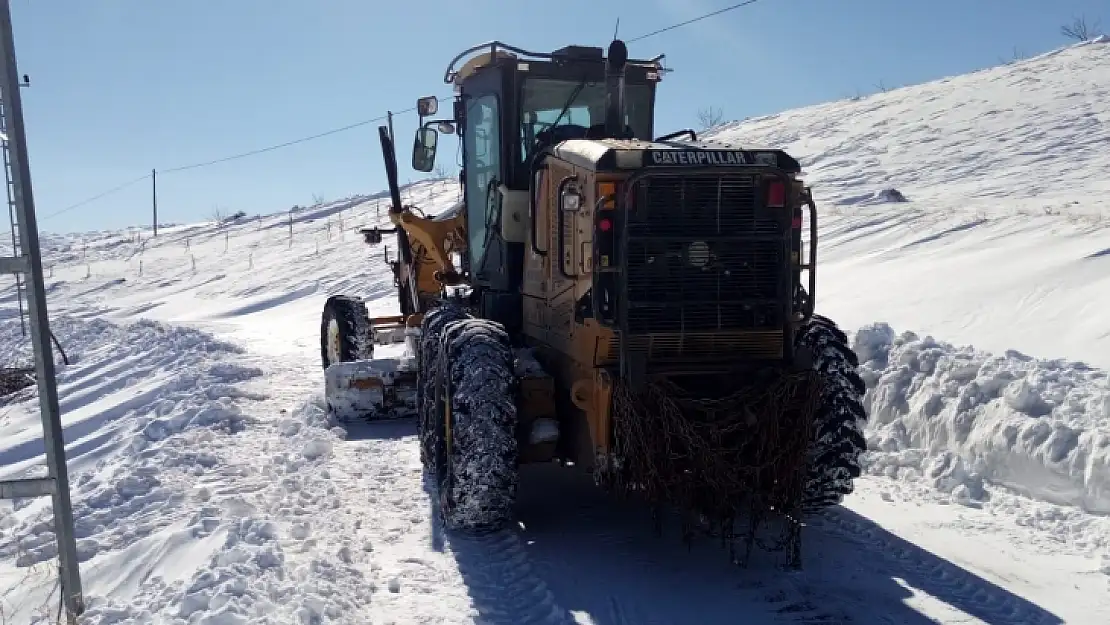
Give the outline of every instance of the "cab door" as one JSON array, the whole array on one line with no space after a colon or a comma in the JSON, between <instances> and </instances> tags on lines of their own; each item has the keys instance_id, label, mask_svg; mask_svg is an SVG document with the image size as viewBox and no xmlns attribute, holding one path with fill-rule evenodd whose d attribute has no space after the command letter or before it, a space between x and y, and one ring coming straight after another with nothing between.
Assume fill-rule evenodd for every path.
<instances>
[{"instance_id":1,"label":"cab door","mask_svg":"<svg viewBox=\"0 0 1110 625\"><path fill-rule=\"evenodd\" d=\"M473 76L464 83L462 92L465 111L463 140L465 204L468 235L468 264L474 284L497 289L501 287L499 276L504 273L504 249L499 237L500 197L497 188L506 178L505 166L506 160L503 136L503 103L500 71L488 71L483 75Z\"/></svg>"}]
</instances>

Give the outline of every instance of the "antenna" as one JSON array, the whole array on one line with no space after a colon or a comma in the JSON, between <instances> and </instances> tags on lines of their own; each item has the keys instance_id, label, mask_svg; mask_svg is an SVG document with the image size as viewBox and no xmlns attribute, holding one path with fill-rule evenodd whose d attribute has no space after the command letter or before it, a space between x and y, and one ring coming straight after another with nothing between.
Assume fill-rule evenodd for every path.
<instances>
[{"instance_id":1,"label":"antenna","mask_svg":"<svg viewBox=\"0 0 1110 625\"><path fill-rule=\"evenodd\" d=\"M620 21L620 17L618 16L616 20L616 25L614 31L613 38L614 40L618 38Z\"/></svg>"}]
</instances>

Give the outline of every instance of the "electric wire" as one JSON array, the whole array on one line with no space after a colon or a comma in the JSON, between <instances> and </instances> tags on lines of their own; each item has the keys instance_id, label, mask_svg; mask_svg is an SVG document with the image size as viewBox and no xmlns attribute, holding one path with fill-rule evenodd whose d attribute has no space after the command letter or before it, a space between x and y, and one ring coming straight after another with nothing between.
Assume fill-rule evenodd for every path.
<instances>
[{"instance_id":1,"label":"electric wire","mask_svg":"<svg viewBox=\"0 0 1110 625\"><path fill-rule=\"evenodd\" d=\"M364 120L315 134L249 151L209 160L161 170L157 173L168 174L201 168L258 155L354 129L373 123L387 120L388 114ZM626 43L635 42L694 23L720 15L730 11L754 4L760 0L746 0L741 2L689 19L661 28L627 40ZM142 176L102 192L40 218L38 219L50 219L61 215L151 178L150 173ZM414 111L417 107L412 107L396 112L399 114Z\"/></svg>"},{"instance_id":2,"label":"electric wire","mask_svg":"<svg viewBox=\"0 0 1110 625\"><path fill-rule=\"evenodd\" d=\"M134 179L76 203L59 210L37 218L41 220L51 219L80 207L134 185L142 181L150 178L150 174L146 174L138 178Z\"/></svg>"},{"instance_id":3,"label":"electric wire","mask_svg":"<svg viewBox=\"0 0 1110 625\"><path fill-rule=\"evenodd\" d=\"M695 17L633 38L626 41L628 43L639 41L675 29L740 8L754 4L760 0L747 0L742 2Z\"/></svg>"}]
</instances>

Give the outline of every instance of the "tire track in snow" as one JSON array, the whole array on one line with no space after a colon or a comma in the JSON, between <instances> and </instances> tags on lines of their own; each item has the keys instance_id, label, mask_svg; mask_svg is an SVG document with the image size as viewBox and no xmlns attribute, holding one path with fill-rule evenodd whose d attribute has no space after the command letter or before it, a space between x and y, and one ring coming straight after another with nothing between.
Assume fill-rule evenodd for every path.
<instances>
[{"instance_id":1,"label":"tire track in snow","mask_svg":"<svg viewBox=\"0 0 1110 625\"><path fill-rule=\"evenodd\" d=\"M519 536L514 529L505 529L485 535L470 536L454 532L447 532L447 545L454 556L472 599L484 622L494 625L573 625L577 622L568 611L559 605L547 584L534 573L529 556L524 549Z\"/></svg>"},{"instance_id":2,"label":"tire track in snow","mask_svg":"<svg viewBox=\"0 0 1110 625\"><path fill-rule=\"evenodd\" d=\"M1054 624L1062 622L1059 618L1030 602L984 579L889 532L873 522L844 510L832 509L812 519L810 526L824 534L850 543L865 552L858 560L893 577L904 579L907 584L923 591L978 620L989 623L1022 623L1027 625Z\"/></svg>"}]
</instances>

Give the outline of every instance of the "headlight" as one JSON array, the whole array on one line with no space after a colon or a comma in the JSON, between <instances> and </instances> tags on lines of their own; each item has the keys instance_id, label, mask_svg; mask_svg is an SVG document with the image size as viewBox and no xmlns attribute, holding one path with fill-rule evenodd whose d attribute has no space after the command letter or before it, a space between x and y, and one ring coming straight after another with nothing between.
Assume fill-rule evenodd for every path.
<instances>
[{"instance_id":1,"label":"headlight","mask_svg":"<svg viewBox=\"0 0 1110 625\"><path fill-rule=\"evenodd\" d=\"M711 252L707 243L700 241L695 241L688 246L687 251L687 260L693 267L703 268L709 264Z\"/></svg>"}]
</instances>

